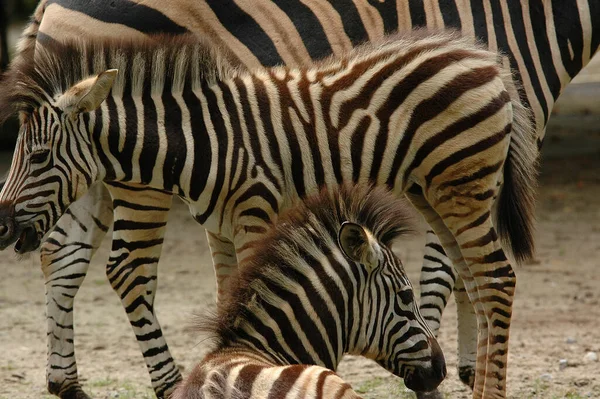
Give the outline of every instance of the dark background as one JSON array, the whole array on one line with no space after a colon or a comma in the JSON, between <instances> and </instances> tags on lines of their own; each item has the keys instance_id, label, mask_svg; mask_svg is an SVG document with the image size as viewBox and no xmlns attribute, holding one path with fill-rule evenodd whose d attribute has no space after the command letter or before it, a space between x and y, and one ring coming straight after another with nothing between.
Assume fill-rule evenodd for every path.
<instances>
[{"instance_id":1,"label":"dark background","mask_svg":"<svg viewBox=\"0 0 600 399\"><path fill-rule=\"evenodd\" d=\"M14 50L15 43L8 43L8 33L9 25L14 24L23 24L33 12L39 0L0 0L0 72L4 72L10 61L10 56ZM18 126L16 118L14 118L5 122L0 128L0 150L9 150L13 147L18 130ZM3 89L1 79L0 81L0 90Z\"/></svg>"}]
</instances>

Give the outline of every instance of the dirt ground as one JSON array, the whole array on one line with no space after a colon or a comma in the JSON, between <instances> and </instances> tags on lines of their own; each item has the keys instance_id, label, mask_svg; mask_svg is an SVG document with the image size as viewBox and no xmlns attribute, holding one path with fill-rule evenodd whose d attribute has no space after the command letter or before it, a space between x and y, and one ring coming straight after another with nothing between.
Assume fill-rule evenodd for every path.
<instances>
[{"instance_id":1,"label":"dirt ground","mask_svg":"<svg viewBox=\"0 0 600 399\"><path fill-rule=\"evenodd\" d=\"M600 252L600 127L600 119L577 118L554 120L545 145L539 197L536 262L517 268L518 282L511 335L508 380L509 398L600 398L600 362L584 363L584 355L591 350L600 354L600 261L596 257ZM135 340L119 301L107 282L103 266L108 256L109 240L96 256L76 301L75 315L76 347L80 378L94 398L152 398L149 378ZM44 285L37 254L19 261L9 250L0 255L0 399L50 398L45 389L46 341ZM186 375L207 349L202 337L186 329L194 313L214 305L215 282L203 229L188 216L186 208L179 201L172 212L161 261L156 309L172 352ZM401 381L371 362L355 357L347 357L339 368L339 373L367 398L404 398L412 397ZM441 388L448 398L469 398L469 391L460 384L456 371L456 325L455 306L452 301L446 310L439 339L446 356L449 373ZM423 237L417 236L398 243L397 247L413 282L418 283ZM0 175L7 168L8 157L6 153L0 159ZM569 367L559 370L559 359L566 359Z\"/></svg>"}]
</instances>

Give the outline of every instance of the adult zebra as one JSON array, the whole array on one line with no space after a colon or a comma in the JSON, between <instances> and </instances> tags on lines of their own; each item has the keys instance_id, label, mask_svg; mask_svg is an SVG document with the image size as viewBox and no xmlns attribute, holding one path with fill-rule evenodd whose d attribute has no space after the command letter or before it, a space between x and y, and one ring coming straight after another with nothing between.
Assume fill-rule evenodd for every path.
<instances>
[{"instance_id":1,"label":"adult zebra","mask_svg":"<svg viewBox=\"0 0 600 399\"><path fill-rule=\"evenodd\" d=\"M476 310L479 333L474 397L504 397L508 340L515 277L492 223L492 207L498 196L498 230L518 259L532 255L532 220L537 151L528 110L507 92L511 72L500 65L498 56L455 34L419 32L397 35L355 49L343 57L333 58L304 69L280 67L250 72L229 66L218 48L196 40L161 37L130 42L108 40L51 45L19 61L0 101L0 116L18 111L23 125L8 178L0 196L1 247L9 245L27 230L40 237L53 226L71 203L82 196L94 182L105 181L118 188L122 183L146 185L156 191L176 194L187 201L195 217L210 231L233 242L240 262L251 254L278 214L293 201L324 187L333 187L346 182L371 182L391 188L398 195L406 194L445 243Z\"/></svg>"},{"instance_id":2,"label":"adult zebra","mask_svg":"<svg viewBox=\"0 0 600 399\"><path fill-rule=\"evenodd\" d=\"M41 3L24 38L22 47L68 37L73 35L135 37L158 31L177 33L191 31L211 37L232 51L232 61L250 65L284 63L298 65L331 52L339 53L366 39L376 38L394 29L405 30L418 26L458 28L465 35L478 37L492 49L501 49L517 72L514 77L523 87L521 98L533 108L538 141L541 145L547 119L553 104L562 89L588 61L598 46L599 1L560 2L547 0L541 1L386 1L280 1L275 4L265 0L225 2L208 0L171 0L167 5L160 0L146 1L142 4L121 0L106 8L99 3L80 0L54 0ZM165 383L156 376L170 374L170 381L176 381L179 374L173 363L152 307L155 290L156 270L171 197L154 192L136 191L134 196L122 186L118 192L123 195L114 199L114 217L109 195L103 187L96 187L85 197L73 205L42 247L42 265L47 280L48 350L48 382L50 391L56 393L69 386L78 386L73 341L73 299L84 278L90 258L113 219L117 220L112 256L107 271L112 285L122 300L145 358L157 393L164 391ZM435 332L438 328L442 311L454 285L454 272L434 233L429 231L421 280L421 311ZM460 280L455 290L460 315L459 324L460 376L467 383L472 383L475 350L474 319ZM232 251L232 245L210 234L208 239L216 255ZM36 237L24 236L17 246L22 251L32 250L37 244ZM139 265L137 271L146 277L134 280L126 280L128 265ZM214 255L215 264L230 265L232 257ZM143 233L147 240L143 246L134 247L131 243L139 240ZM144 291L143 295L136 297L129 295L132 290ZM69 283L61 287L57 275ZM149 213L153 223L146 223Z\"/></svg>"},{"instance_id":3,"label":"adult zebra","mask_svg":"<svg viewBox=\"0 0 600 399\"><path fill-rule=\"evenodd\" d=\"M444 356L432 333L420 315L411 286L400 261L390 248L392 240L411 229L408 205L383 188L357 185L319 193L285 211L259 245L261 249L240 264L240 272L212 320L199 320L199 328L209 333L216 341L215 347L195 368L173 395L172 399L217 398L358 399L358 394L334 372L345 352L372 358L395 375L403 376L406 386L419 391L435 389L445 376Z\"/></svg>"}]
</instances>

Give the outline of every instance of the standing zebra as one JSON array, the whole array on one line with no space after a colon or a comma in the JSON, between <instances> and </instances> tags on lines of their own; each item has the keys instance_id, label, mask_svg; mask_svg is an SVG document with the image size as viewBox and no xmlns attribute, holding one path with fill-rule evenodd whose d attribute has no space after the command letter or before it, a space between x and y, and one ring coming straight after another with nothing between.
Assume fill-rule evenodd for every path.
<instances>
[{"instance_id":1,"label":"standing zebra","mask_svg":"<svg viewBox=\"0 0 600 399\"><path fill-rule=\"evenodd\" d=\"M511 75L498 62L497 56L454 34L418 32L359 47L342 58L332 58L304 70L281 67L250 72L230 67L214 48L190 39L154 38L150 41L120 42L108 41L51 45L15 66L12 81L0 102L0 114L20 113L23 126L9 175L0 196L1 246L6 247L30 230L39 236L51 229L70 203L81 197L95 181L106 181L118 188L125 182L179 195L207 230L234 243L237 259L243 261L268 229L277 214L297 197L345 182L372 182L390 187L397 195L406 194L441 238L452 257L478 314L479 343L474 395L504 396L508 332L515 278L492 224L491 207L499 193L499 233L506 239L518 259L529 256L533 249L531 232L536 150L527 112L505 89Z\"/></svg>"},{"instance_id":2,"label":"standing zebra","mask_svg":"<svg viewBox=\"0 0 600 399\"><path fill-rule=\"evenodd\" d=\"M212 323L203 323L200 328L213 334L217 341L216 349L209 353L173 395L173 399L212 398L284 398L292 399L359 398L350 386L334 373L344 353L351 353L373 359L394 374L403 377L406 386L413 390L424 391L435 389L445 376L445 361L437 341L419 312L410 283L399 260L390 248L393 240L410 229L407 204L385 189L366 186L341 187L331 193L325 190L284 212L260 243L260 249L240 263L240 271Z\"/></svg>"},{"instance_id":3,"label":"standing zebra","mask_svg":"<svg viewBox=\"0 0 600 399\"><path fill-rule=\"evenodd\" d=\"M21 43L21 49L72 36L140 37L155 32L185 33L189 31L208 37L231 50L230 60L252 67L283 63L300 66L330 53L341 54L366 39L376 39L393 30L406 31L422 26L432 28L451 27L470 37L477 37L491 49L503 51L515 72L514 77L523 103L531 107L540 146L553 104L565 86L589 60L600 42L600 6L598 0L559 2L549 0L533 1L411 1L403 0L379 2L342 0L334 2L315 0L300 2L296 0L237 0L228 2L208 0L146 0L141 5L131 0L123 0L110 5L82 0L42 0ZM73 300L86 274L90 258L115 218L113 250L107 270L110 282L122 301L144 355L157 395L162 397L180 377L171 357L153 309L158 264L171 196L126 185L112 189L112 198L102 186L94 188L71 207L67 216L62 217L41 250L42 266L46 279L48 334L48 384L50 392L57 393L79 390L73 340ZM442 311L453 289L456 277L437 237L429 230L421 277L421 311L433 330L438 331ZM459 277L455 289L459 320L459 375L465 383L472 385L475 356L474 314ZM235 263L234 247L227 239L208 234L215 266L223 278ZM34 249L40 244L35 234L25 234L15 247L20 253ZM131 265L137 265L135 278L123 280L121 276L130 274Z\"/></svg>"}]
</instances>

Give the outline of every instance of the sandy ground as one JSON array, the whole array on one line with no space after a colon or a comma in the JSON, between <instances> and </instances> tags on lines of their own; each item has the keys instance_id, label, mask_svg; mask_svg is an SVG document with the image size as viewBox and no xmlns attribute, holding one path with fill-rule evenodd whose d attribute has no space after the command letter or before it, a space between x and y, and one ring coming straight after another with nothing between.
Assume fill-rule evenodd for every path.
<instances>
[{"instance_id":1,"label":"sandy ground","mask_svg":"<svg viewBox=\"0 0 600 399\"><path fill-rule=\"evenodd\" d=\"M508 390L510 398L600 398L600 362L584 363L583 358L588 351L600 352L600 263L596 257L600 252L600 131L600 120L593 119L585 123L579 118L565 118L555 121L545 144L539 199L536 261L517 269L518 282L511 336ZM93 262L86 280L77 298L75 311L76 347L80 378L94 398L153 398L144 363L120 302L105 279L104 267L110 242L106 240ZM37 254L19 261L9 250L0 255L0 399L50 398L45 388L46 343L44 305L44 285ZM202 337L186 329L194 313L214 305L215 284L203 229L188 216L186 208L178 201L172 212L160 267L160 275L156 309L172 352L186 375L207 349ZM367 398L395 398L412 397L400 381L373 363L356 357L347 357L339 368L339 373ZM470 392L459 383L456 371L456 332L455 307L452 301L445 313L439 340L446 355L449 373L441 388L448 398L468 398ZM417 236L398 243L397 248L403 259L412 281L418 282L423 236ZM0 175L7 168L8 155L0 156ZM559 359L567 359L568 367L559 371Z\"/></svg>"}]
</instances>

